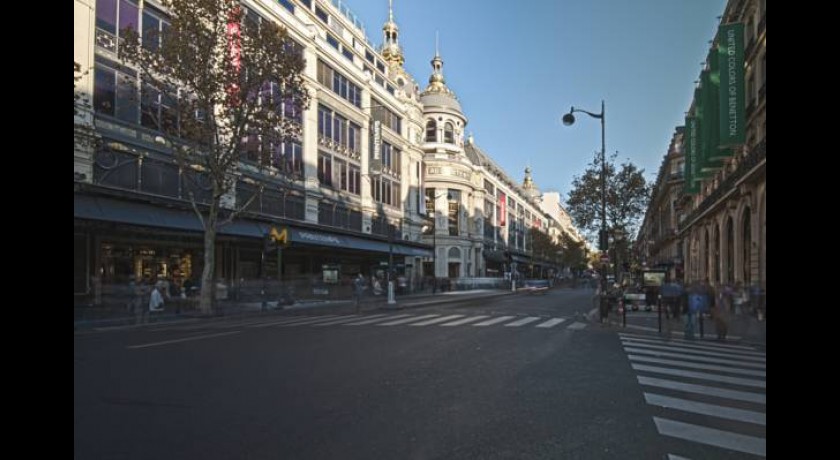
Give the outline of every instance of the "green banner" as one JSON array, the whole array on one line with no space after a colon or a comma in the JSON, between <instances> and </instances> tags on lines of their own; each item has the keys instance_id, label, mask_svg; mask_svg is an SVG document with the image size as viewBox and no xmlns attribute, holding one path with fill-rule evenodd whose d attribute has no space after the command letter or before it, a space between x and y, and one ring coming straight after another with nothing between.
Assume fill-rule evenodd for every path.
<instances>
[{"instance_id":1,"label":"green banner","mask_svg":"<svg viewBox=\"0 0 840 460\"><path fill-rule=\"evenodd\" d=\"M712 159L713 155L717 152L717 131L718 127L716 114L717 110L717 105L715 100L711 80L711 71L707 69L701 72L701 81L700 86L695 93L696 111L696 115L699 121L700 136L699 161L699 172L700 177L705 178L713 176L723 165L722 161Z\"/></svg>"},{"instance_id":2,"label":"green banner","mask_svg":"<svg viewBox=\"0 0 840 460\"><path fill-rule=\"evenodd\" d=\"M742 145L745 141L746 132L744 66L744 23L731 23L721 25L718 32L717 43L718 58L717 63L720 69L721 85L719 93L720 115L720 146L727 146Z\"/></svg>"},{"instance_id":3,"label":"green banner","mask_svg":"<svg viewBox=\"0 0 840 460\"><path fill-rule=\"evenodd\" d=\"M720 142L721 137L720 124L721 116L726 115L721 111L720 98L721 79L720 68L717 53L717 47L710 50L708 58L710 72L708 81L709 87L708 102L713 109L708 111L709 116L710 138L710 150L708 151L707 162L713 165L717 162L722 166L723 160L730 157L733 153L732 149L725 147L721 147Z\"/></svg>"},{"instance_id":4,"label":"green banner","mask_svg":"<svg viewBox=\"0 0 840 460\"><path fill-rule=\"evenodd\" d=\"M697 121L695 117L687 116L685 119L685 126L683 144L683 149L685 153L685 175L684 192L688 194L697 194L700 190L700 183L698 175L699 172L697 168L698 161L697 154Z\"/></svg>"}]
</instances>

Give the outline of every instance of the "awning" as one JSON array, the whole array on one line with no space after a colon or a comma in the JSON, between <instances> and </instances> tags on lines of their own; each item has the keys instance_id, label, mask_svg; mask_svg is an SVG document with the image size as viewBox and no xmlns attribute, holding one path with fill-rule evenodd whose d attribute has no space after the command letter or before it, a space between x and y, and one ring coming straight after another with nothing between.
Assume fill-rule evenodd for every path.
<instances>
[{"instance_id":1,"label":"awning","mask_svg":"<svg viewBox=\"0 0 840 460\"><path fill-rule=\"evenodd\" d=\"M198 219L192 210L172 209L149 204L118 200L110 198L74 195L74 218L174 229L202 233L202 228ZM296 244L331 247L393 254L402 256L433 257L432 248L423 248L409 245L399 242L392 243L330 232L287 226L292 246ZM220 228L219 234L225 235L263 238L270 230L272 224L244 219L240 219Z\"/></svg>"},{"instance_id":2,"label":"awning","mask_svg":"<svg viewBox=\"0 0 840 460\"><path fill-rule=\"evenodd\" d=\"M506 263L507 261L504 251L500 250L484 249L482 252L485 260L489 262L500 263Z\"/></svg>"}]
</instances>

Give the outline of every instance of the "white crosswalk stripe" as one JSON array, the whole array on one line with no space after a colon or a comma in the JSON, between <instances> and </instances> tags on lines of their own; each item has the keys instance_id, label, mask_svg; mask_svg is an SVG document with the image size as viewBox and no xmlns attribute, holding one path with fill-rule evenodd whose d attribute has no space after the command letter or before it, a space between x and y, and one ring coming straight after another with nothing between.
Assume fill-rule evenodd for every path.
<instances>
[{"instance_id":1,"label":"white crosswalk stripe","mask_svg":"<svg viewBox=\"0 0 840 460\"><path fill-rule=\"evenodd\" d=\"M390 321L382 323L381 322L376 325L381 326L390 326L404 324L440 316L441 315L435 314L429 314L431 315L416 316L412 316L407 318L394 320L395 321Z\"/></svg>"},{"instance_id":2,"label":"white crosswalk stripe","mask_svg":"<svg viewBox=\"0 0 840 460\"><path fill-rule=\"evenodd\" d=\"M488 318L488 315L478 315L480 316L475 316L462 319L442 324L440 326L456 326L465 324L483 319Z\"/></svg>"},{"instance_id":3,"label":"white crosswalk stripe","mask_svg":"<svg viewBox=\"0 0 840 460\"><path fill-rule=\"evenodd\" d=\"M479 323L473 324L473 326L482 326L480 327L488 326L496 324L507 321L511 319L515 318L515 316L502 316L500 317L495 318L485 321L483 321Z\"/></svg>"},{"instance_id":4,"label":"white crosswalk stripe","mask_svg":"<svg viewBox=\"0 0 840 460\"><path fill-rule=\"evenodd\" d=\"M660 435L686 440L685 453L691 454L691 445L698 444L766 457L766 354L750 347L685 340L664 340L654 336L619 334L623 347L643 389L642 393L647 404L663 408L652 418ZM697 451L697 457L708 455L708 451ZM669 453L668 459L685 459Z\"/></svg>"},{"instance_id":5,"label":"white crosswalk stripe","mask_svg":"<svg viewBox=\"0 0 840 460\"><path fill-rule=\"evenodd\" d=\"M541 328L550 328L562 323L565 321L565 318L553 318L540 324L536 325L536 327Z\"/></svg>"},{"instance_id":6,"label":"white crosswalk stripe","mask_svg":"<svg viewBox=\"0 0 840 460\"><path fill-rule=\"evenodd\" d=\"M511 323L505 324L505 326L510 327L519 327L532 322L537 321L541 319L540 317L527 317L522 319L515 321Z\"/></svg>"}]
</instances>

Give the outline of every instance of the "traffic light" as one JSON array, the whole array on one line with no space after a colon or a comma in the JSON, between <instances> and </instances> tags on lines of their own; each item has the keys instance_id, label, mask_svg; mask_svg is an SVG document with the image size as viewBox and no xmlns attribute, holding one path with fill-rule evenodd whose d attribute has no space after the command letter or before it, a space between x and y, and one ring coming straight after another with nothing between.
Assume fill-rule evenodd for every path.
<instances>
[{"instance_id":1,"label":"traffic light","mask_svg":"<svg viewBox=\"0 0 840 460\"><path fill-rule=\"evenodd\" d=\"M601 229L599 232L599 247L598 245L599 250L604 251L608 250L609 246L609 232L605 229Z\"/></svg>"}]
</instances>

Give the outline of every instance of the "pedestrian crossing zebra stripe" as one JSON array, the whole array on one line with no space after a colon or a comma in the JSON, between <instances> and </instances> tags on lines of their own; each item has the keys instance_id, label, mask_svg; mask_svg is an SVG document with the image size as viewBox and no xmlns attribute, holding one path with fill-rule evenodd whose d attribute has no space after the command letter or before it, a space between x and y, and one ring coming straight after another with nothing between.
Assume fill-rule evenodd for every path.
<instances>
[{"instance_id":1,"label":"pedestrian crossing zebra stripe","mask_svg":"<svg viewBox=\"0 0 840 460\"><path fill-rule=\"evenodd\" d=\"M458 320L442 324L440 326L446 327L457 326L484 319L490 317L487 315L480 315L476 316L473 316Z\"/></svg>"},{"instance_id":2,"label":"pedestrian crossing zebra stripe","mask_svg":"<svg viewBox=\"0 0 840 460\"><path fill-rule=\"evenodd\" d=\"M480 326L478 327L488 326L499 323L507 321L511 319L515 318L515 316L502 316L478 323L471 325L474 326Z\"/></svg>"},{"instance_id":3,"label":"pedestrian crossing zebra stripe","mask_svg":"<svg viewBox=\"0 0 840 460\"><path fill-rule=\"evenodd\" d=\"M735 358L731 354L725 353L721 353L714 351L702 351L681 349L678 345L673 347L666 347L666 349L675 350L679 350L679 353L667 352L664 351L656 353L662 353L662 356L671 356L686 357L686 358L694 356L716 356L720 358ZM737 358L743 361L751 361L759 363L767 362L767 358L758 356L737 356ZM633 344L623 344L625 349ZM651 348L649 345L647 348Z\"/></svg>"},{"instance_id":4,"label":"pedestrian crossing zebra stripe","mask_svg":"<svg viewBox=\"0 0 840 460\"><path fill-rule=\"evenodd\" d=\"M648 404L676 410L732 420L764 426L766 426L766 415L765 413L701 402L694 401L651 393L644 392L645 399Z\"/></svg>"},{"instance_id":5,"label":"pedestrian crossing zebra stripe","mask_svg":"<svg viewBox=\"0 0 840 460\"><path fill-rule=\"evenodd\" d=\"M550 328L560 324L564 322L566 318L554 318L540 324L536 325L536 327L541 328Z\"/></svg>"},{"instance_id":6,"label":"pedestrian crossing zebra stripe","mask_svg":"<svg viewBox=\"0 0 840 460\"><path fill-rule=\"evenodd\" d=\"M458 315L451 315L443 317L432 319L418 323L413 323L409 326L424 326L428 325L435 324L459 318L466 316L465 315L456 314Z\"/></svg>"},{"instance_id":7,"label":"pedestrian crossing zebra stripe","mask_svg":"<svg viewBox=\"0 0 840 460\"><path fill-rule=\"evenodd\" d=\"M667 368L655 366L650 366L631 363L631 367L635 370L682 377L733 384L752 387L766 388L766 381L718 375L704 372L697 372Z\"/></svg>"},{"instance_id":8,"label":"pedestrian crossing zebra stripe","mask_svg":"<svg viewBox=\"0 0 840 460\"><path fill-rule=\"evenodd\" d=\"M642 376L636 376L639 384L653 387L679 391L685 393L690 393L713 396L719 398L756 403L766 405L766 395L758 393L728 389L717 387L687 383L671 380Z\"/></svg>"},{"instance_id":9,"label":"pedestrian crossing zebra stripe","mask_svg":"<svg viewBox=\"0 0 840 460\"><path fill-rule=\"evenodd\" d=\"M655 350L661 350L665 352L679 352L681 356L692 357L696 356L703 357L703 356L710 357L714 356L722 358L735 359L743 361L751 361L757 363L762 363L766 362L766 356L747 355L739 353L721 352L709 350L699 350L678 345L654 344L622 340L623 347L635 347L640 349Z\"/></svg>"},{"instance_id":10,"label":"pedestrian crossing zebra stripe","mask_svg":"<svg viewBox=\"0 0 840 460\"><path fill-rule=\"evenodd\" d=\"M586 323L579 322L575 322L568 326L568 329L576 330L580 330L584 329L587 325Z\"/></svg>"},{"instance_id":11,"label":"pedestrian crossing zebra stripe","mask_svg":"<svg viewBox=\"0 0 840 460\"><path fill-rule=\"evenodd\" d=\"M691 459L684 457L672 454L668 454L667 456L667 460L691 460Z\"/></svg>"},{"instance_id":12,"label":"pedestrian crossing zebra stripe","mask_svg":"<svg viewBox=\"0 0 840 460\"><path fill-rule=\"evenodd\" d=\"M379 317L372 319L367 319L360 321L348 323L343 324L343 326L356 326L367 325L375 323L386 320L393 320L398 318L413 317L413 315L407 314L398 314L400 315L395 315L384 318ZM372 318L371 316L367 318Z\"/></svg>"},{"instance_id":13,"label":"pedestrian crossing zebra stripe","mask_svg":"<svg viewBox=\"0 0 840 460\"><path fill-rule=\"evenodd\" d=\"M656 358L645 356L640 356L631 354L627 357L633 362L639 362L675 366L692 369L714 371L726 373L766 378L766 372L748 369L742 369L735 367L731 367L714 365L667 359Z\"/></svg>"},{"instance_id":14,"label":"pedestrian crossing zebra stripe","mask_svg":"<svg viewBox=\"0 0 840 460\"><path fill-rule=\"evenodd\" d=\"M727 359L712 357L708 357L700 355L690 355L679 353L672 353L625 346L624 348L626 352L641 355L647 355L662 358L678 358L687 362L697 362L730 365L758 369L766 369L766 364L762 363L746 361L742 361L735 359Z\"/></svg>"},{"instance_id":15,"label":"pedestrian crossing zebra stripe","mask_svg":"<svg viewBox=\"0 0 840 460\"><path fill-rule=\"evenodd\" d=\"M766 439L757 437L740 434L657 417L653 417L657 430L661 434L704 444L766 457Z\"/></svg>"},{"instance_id":16,"label":"pedestrian crossing zebra stripe","mask_svg":"<svg viewBox=\"0 0 840 460\"><path fill-rule=\"evenodd\" d=\"M667 343L680 344L693 347L706 347L720 350L720 349L743 350L743 351L758 354L764 354L760 352L757 352L755 348L750 346L729 344L721 343L710 340L697 339L693 340L679 339L672 338ZM636 334L623 332L619 332L619 337L623 339L646 341L655 341L663 344L664 340L655 336L642 334Z\"/></svg>"},{"instance_id":17,"label":"pedestrian crossing zebra stripe","mask_svg":"<svg viewBox=\"0 0 840 460\"><path fill-rule=\"evenodd\" d=\"M507 327L519 327L526 324L536 321L537 321L542 318L536 317L527 317L504 325Z\"/></svg>"},{"instance_id":18,"label":"pedestrian crossing zebra stripe","mask_svg":"<svg viewBox=\"0 0 840 460\"><path fill-rule=\"evenodd\" d=\"M390 326L408 323L441 316L438 314L430 314L428 315L418 316L414 316L406 318L399 319L382 323L376 324L378 326Z\"/></svg>"}]
</instances>

